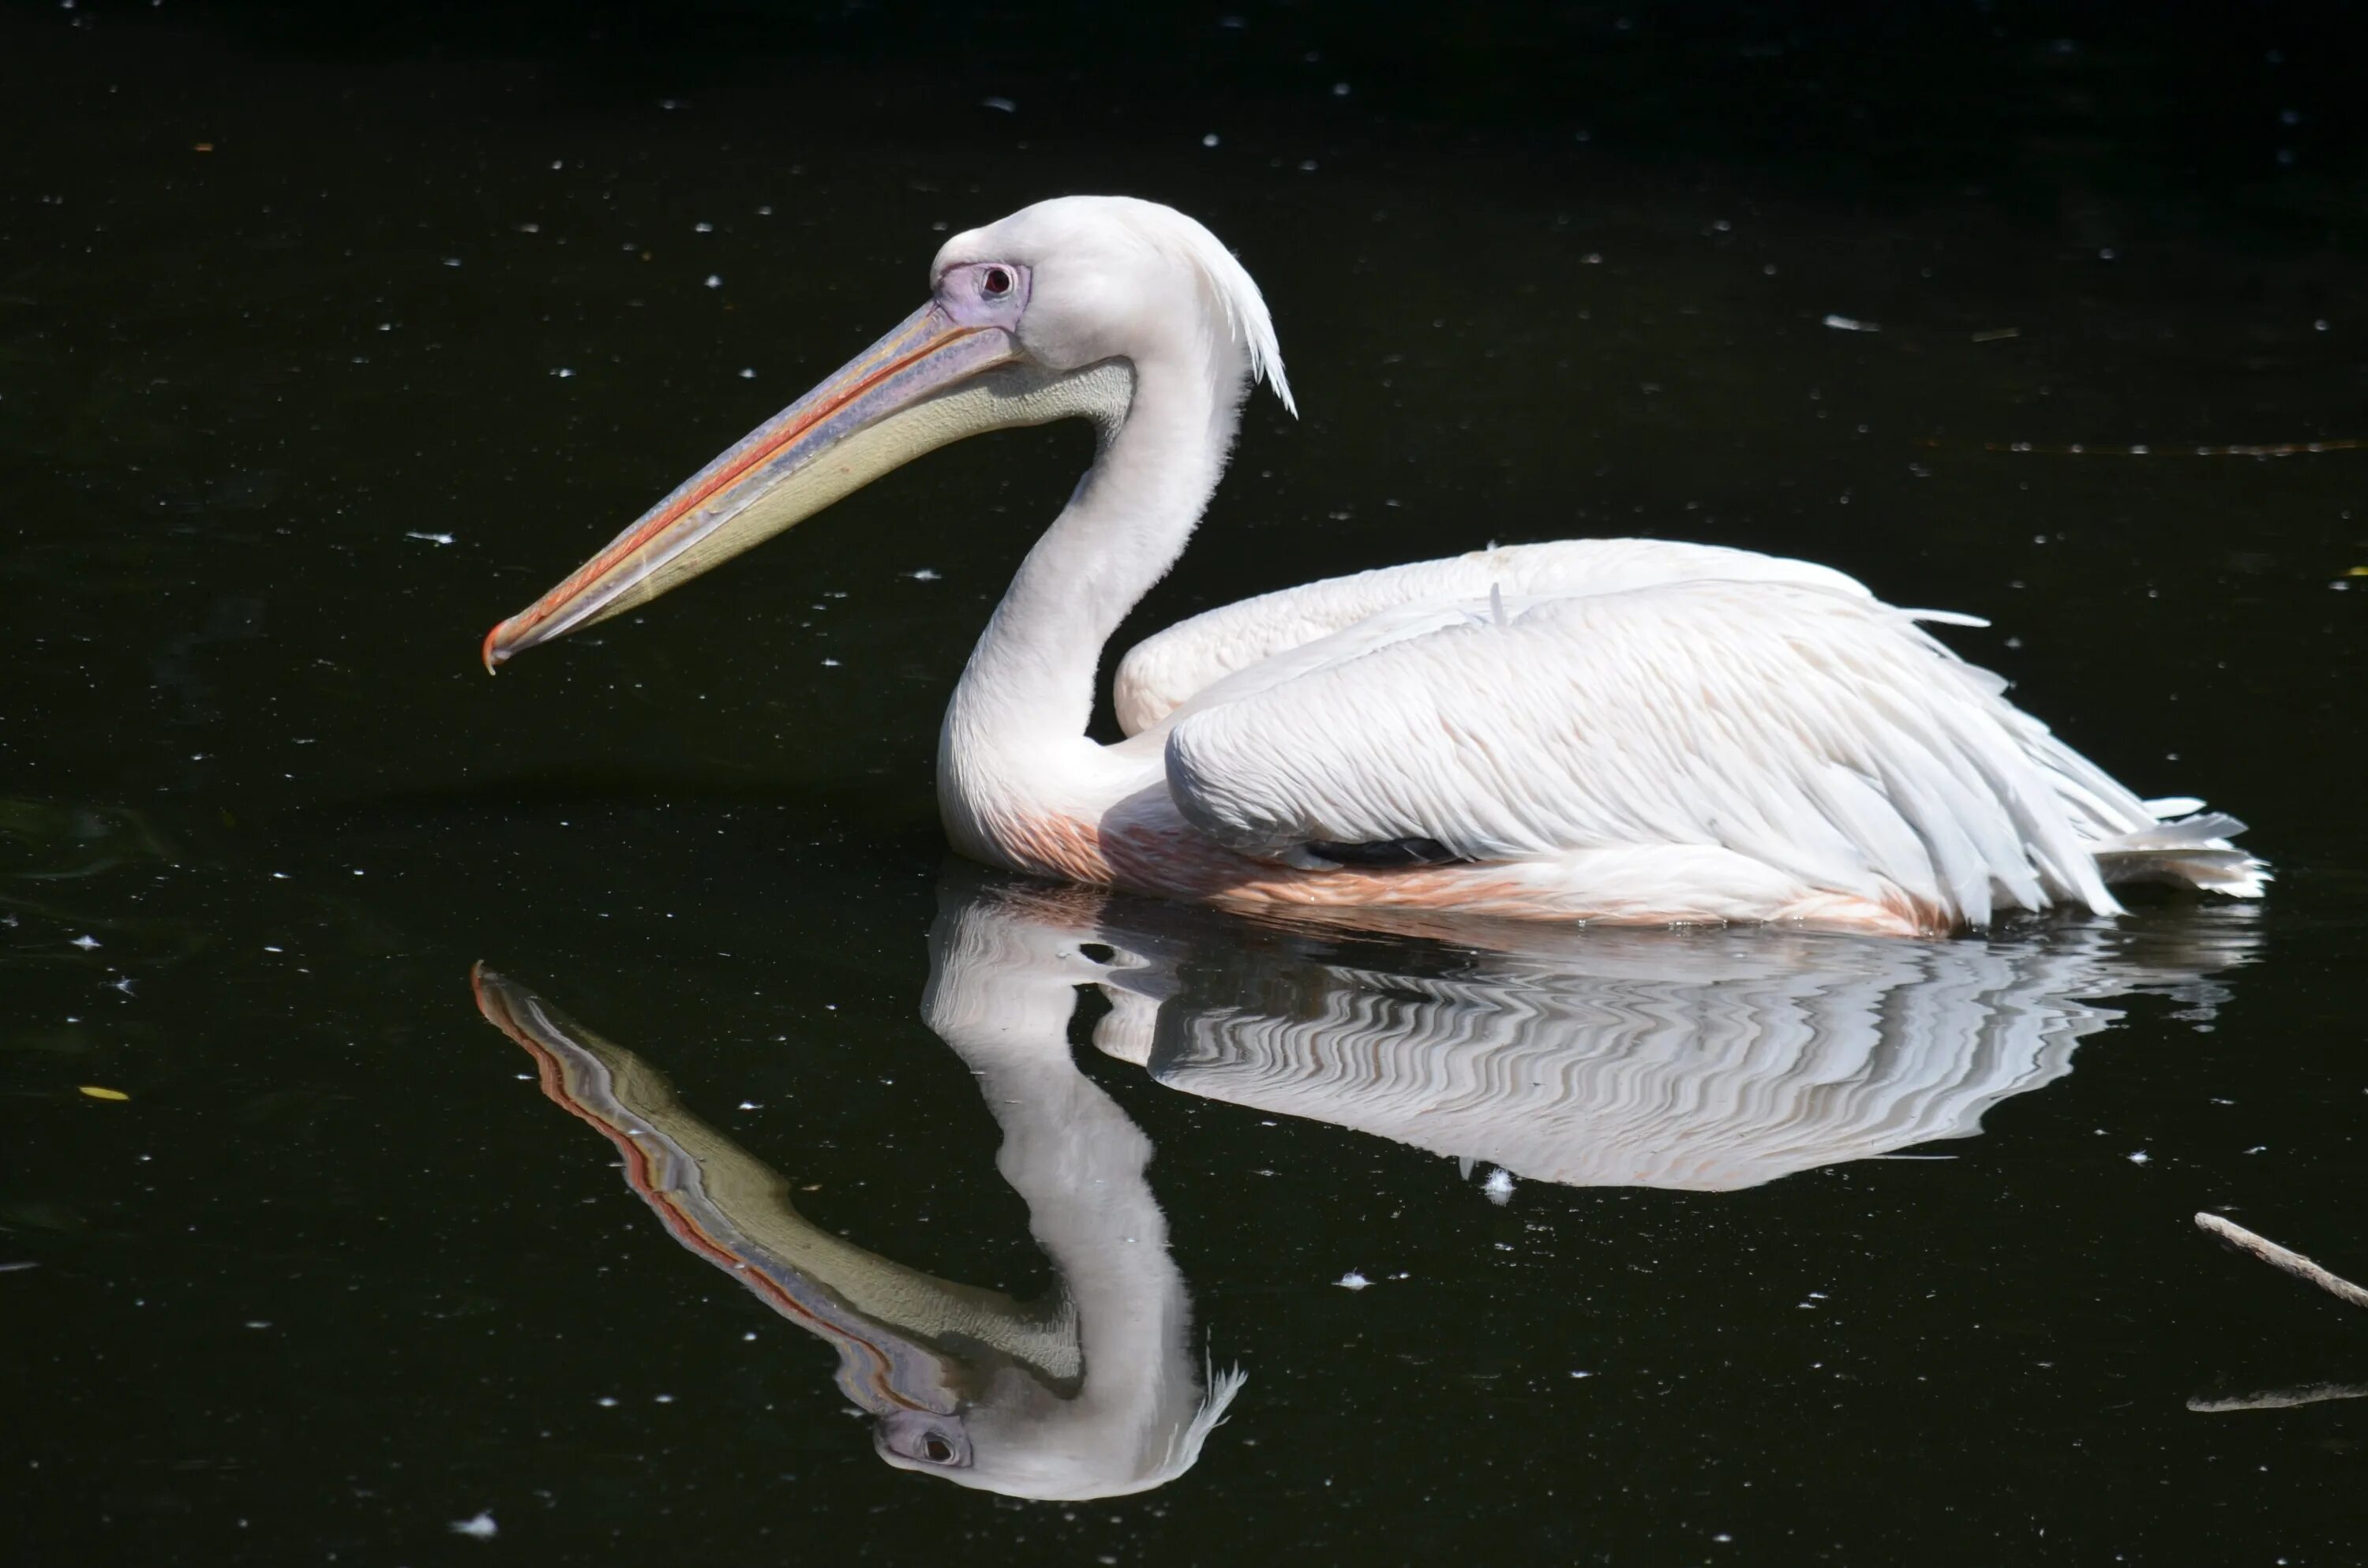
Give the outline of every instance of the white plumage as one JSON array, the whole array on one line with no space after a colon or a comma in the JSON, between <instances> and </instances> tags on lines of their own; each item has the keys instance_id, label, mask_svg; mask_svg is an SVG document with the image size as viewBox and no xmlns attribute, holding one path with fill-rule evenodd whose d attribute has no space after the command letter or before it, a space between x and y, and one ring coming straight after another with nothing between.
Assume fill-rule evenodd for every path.
<instances>
[{"instance_id":1,"label":"white plumage","mask_svg":"<svg viewBox=\"0 0 2368 1568\"><path fill-rule=\"evenodd\" d=\"M1825 890L1879 904L1900 900L1979 926L1998 910L2073 903L2112 911L2105 859L2165 833L2147 806L2004 699L1998 677L1962 662L1901 612L1858 589L1785 580L1770 568L1818 569L1745 556L1734 576L1444 605L1413 602L1249 665L1179 704L1167 732L1167 786L1182 815L1221 843L1251 855L1316 863L1304 845L1429 838L1462 860L1555 865L1574 915L1749 918L1759 901ZM2238 824L2214 816L2168 834L2217 886L2257 893L2260 872L2220 838Z\"/></svg>"},{"instance_id":2,"label":"white plumage","mask_svg":"<svg viewBox=\"0 0 2368 1568\"><path fill-rule=\"evenodd\" d=\"M1040 874L1235 903L1409 907L1636 923L1770 919L1901 934L1943 932L2059 903L2113 913L2112 881L2152 877L2256 897L2266 869L2228 843L2241 824L2186 801L2146 803L2005 700L2000 679L1964 664L1916 623L1964 618L1893 609L1840 572L1719 547L1615 539L1503 549L1336 579L1212 610L1147 641L1121 665L1114 693L1126 740L1106 748L1087 737L1101 651L1123 617L1179 555L1216 486L1248 385L1262 377L1290 403L1269 312L1249 276L1201 225L1167 208L1126 199L1064 198L949 240L932 267L932 302L837 375L709 465L557 589L487 638L488 663L640 601L810 514L920 452L985 429L1083 415L1101 431L1096 463L1020 569L973 654L941 732L939 791L950 837L975 858Z\"/></svg>"}]
</instances>

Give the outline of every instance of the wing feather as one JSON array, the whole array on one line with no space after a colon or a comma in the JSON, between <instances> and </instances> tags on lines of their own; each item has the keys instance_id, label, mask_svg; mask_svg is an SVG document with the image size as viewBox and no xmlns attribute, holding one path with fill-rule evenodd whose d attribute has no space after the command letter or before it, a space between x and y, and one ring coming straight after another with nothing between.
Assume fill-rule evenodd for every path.
<instances>
[{"instance_id":1,"label":"wing feather","mask_svg":"<svg viewBox=\"0 0 2368 1568\"><path fill-rule=\"evenodd\" d=\"M1175 715L1166 742L1169 790L1186 819L1237 850L1290 860L1310 843L1429 838L1469 859L1514 861L1591 849L1686 845L1732 850L1821 888L1876 899L1899 891L1982 924L1999 907L2038 908L2059 899L2114 909L2097 865L2100 842L2157 830L2147 805L2005 700L1998 677L1965 664L1902 612L1857 593L1781 581L1691 580L1609 593L1402 609L1219 681Z\"/></svg>"},{"instance_id":2,"label":"wing feather","mask_svg":"<svg viewBox=\"0 0 2368 1568\"><path fill-rule=\"evenodd\" d=\"M1793 582L1866 598L1868 590L1846 574L1817 564L1724 547L1651 540L1607 539L1497 547L1456 557L1378 569L1258 596L1190 618L1137 644L1121 661L1113 687L1120 726L1130 736L1149 728L1212 684L1238 671L1392 612L1432 613L1498 592L1510 598L1622 592L1664 583L1704 579Z\"/></svg>"}]
</instances>

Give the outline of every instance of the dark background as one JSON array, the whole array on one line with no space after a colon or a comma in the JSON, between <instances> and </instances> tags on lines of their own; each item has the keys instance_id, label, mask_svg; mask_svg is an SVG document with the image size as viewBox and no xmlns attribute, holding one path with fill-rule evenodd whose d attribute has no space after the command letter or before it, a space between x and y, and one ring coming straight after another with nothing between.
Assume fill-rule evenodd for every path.
<instances>
[{"instance_id":1,"label":"dark background","mask_svg":"<svg viewBox=\"0 0 2368 1568\"><path fill-rule=\"evenodd\" d=\"M0 1277L12 1389L0 1449L6 1547L31 1562L776 1562L793 1557L1015 1561L2357 1562L2366 1442L2357 1402L2202 1416L2188 1397L2368 1378L2358 1315L2198 1241L2187 1216L2215 1207L2362 1275L2362 681L2368 458L2368 108L2352 6L0 6ZM943 855L929 785L938 713L996 594L1088 451L1075 428L1009 434L932 457L691 589L485 680L476 641L693 468L911 309L939 233L1086 189L1154 196L1205 218L1266 289L1304 416L1259 402L1198 544L1129 630L1313 576L1520 540L1640 531L1823 559L1898 601L1994 616L1950 640L2141 793L2194 792L2245 817L2280 878L2258 915L2155 904L2127 919L2131 942L2234 952L2214 1009L2152 994L1943 1162L1856 1165L1724 1196L1522 1186L1500 1211L1431 1153L1196 1100L1107 1062L1087 1068L1143 1126L1201 1323L1253 1380L1198 1469L1165 1492L1088 1509L1024 1508L887 1471L827 1383L828 1358L672 1245L469 1005L468 965L489 959L669 1070L694 1104L775 1107L734 1131L822 1190L816 1218L952 1278L1042 1281L972 1081L913 1017ZM1453 949L1364 945L1358 965L1436 973ZM1329 1285L1350 1266L1414 1280L1353 1296ZM504 1533L482 1545L444 1528L488 1506Z\"/></svg>"}]
</instances>

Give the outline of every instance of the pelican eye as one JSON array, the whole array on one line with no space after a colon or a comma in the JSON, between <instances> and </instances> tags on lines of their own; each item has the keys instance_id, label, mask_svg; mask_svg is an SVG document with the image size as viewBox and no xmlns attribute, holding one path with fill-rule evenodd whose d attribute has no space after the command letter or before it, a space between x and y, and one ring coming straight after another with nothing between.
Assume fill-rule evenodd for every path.
<instances>
[{"instance_id":1,"label":"pelican eye","mask_svg":"<svg viewBox=\"0 0 2368 1568\"><path fill-rule=\"evenodd\" d=\"M950 1462L955 1456L955 1449L941 1435L931 1433L924 1437L921 1445L923 1457L932 1463L944 1464Z\"/></svg>"},{"instance_id":2,"label":"pelican eye","mask_svg":"<svg viewBox=\"0 0 2368 1568\"><path fill-rule=\"evenodd\" d=\"M1002 267L988 267L983 275L981 289L984 296L990 299L997 299L1008 296L1014 286L1014 278L1010 270Z\"/></svg>"}]
</instances>

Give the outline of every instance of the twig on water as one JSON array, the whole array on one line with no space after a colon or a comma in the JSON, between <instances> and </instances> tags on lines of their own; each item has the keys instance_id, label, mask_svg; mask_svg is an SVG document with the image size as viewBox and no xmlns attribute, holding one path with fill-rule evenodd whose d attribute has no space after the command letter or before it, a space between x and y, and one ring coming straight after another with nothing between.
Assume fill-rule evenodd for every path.
<instances>
[{"instance_id":1,"label":"twig on water","mask_svg":"<svg viewBox=\"0 0 2368 1568\"><path fill-rule=\"evenodd\" d=\"M2199 1227L2227 1241L2269 1264L2313 1284L2350 1304L2368 1309L2368 1291L2335 1275L2309 1258L2270 1241L2222 1217L2199 1211L2193 1218Z\"/></svg>"},{"instance_id":2,"label":"twig on water","mask_svg":"<svg viewBox=\"0 0 2368 1568\"><path fill-rule=\"evenodd\" d=\"M2185 1408L2197 1413L2222 1413L2245 1410L2283 1409L2323 1402L2368 1396L2368 1384L2316 1383L2240 1396L2213 1399L2190 1397Z\"/></svg>"}]
</instances>

